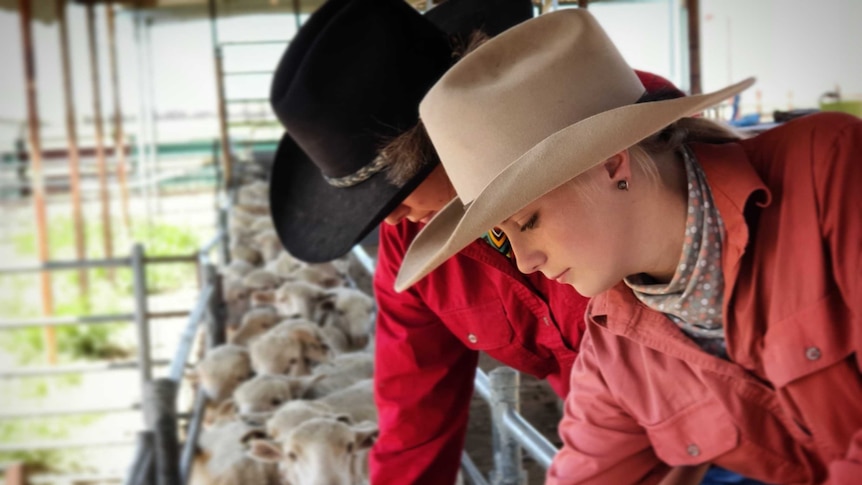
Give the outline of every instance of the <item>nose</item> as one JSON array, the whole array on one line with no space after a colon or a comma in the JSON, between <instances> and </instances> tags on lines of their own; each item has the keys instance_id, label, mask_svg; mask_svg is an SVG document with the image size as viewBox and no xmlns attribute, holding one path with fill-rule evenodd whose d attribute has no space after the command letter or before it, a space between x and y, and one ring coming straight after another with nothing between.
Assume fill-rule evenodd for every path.
<instances>
[{"instance_id":1,"label":"nose","mask_svg":"<svg viewBox=\"0 0 862 485\"><path fill-rule=\"evenodd\" d=\"M410 212L410 208L404 204L400 204L383 220L388 224L393 225L397 224L407 216Z\"/></svg>"},{"instance_id":2,"label":"nose","mask_svg":"<svg viewBox=\"0 0 862 485\"><path fill-rule=\"evenodd\" d=\"M544 252L537 248L522 244L517 245L512 241L512 248L517 266L520 272L526 274L530 274L537 271L547 262L547 258Z\"/></svg>"}]
</instances>

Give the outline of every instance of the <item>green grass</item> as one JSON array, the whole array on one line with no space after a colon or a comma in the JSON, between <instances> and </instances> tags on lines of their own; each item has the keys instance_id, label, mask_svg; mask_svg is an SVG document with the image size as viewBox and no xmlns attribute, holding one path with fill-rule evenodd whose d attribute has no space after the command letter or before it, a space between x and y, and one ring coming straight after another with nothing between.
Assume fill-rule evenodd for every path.
<instances>
[{"instance_id":1,"label":"green grass","mask_svg":"<svg viewBox=\"0 0 862 485\"><path fill-rule=\"evenodd\" d=\"M73 429L85 427L97 421L99 416L90 414L86 415L55 417L47 417L9 421L0 421L0 443L6 444L25 443L32 441L61 440L69 438ZM35 472L82 471L80 465L80 451L72 450L25 450L27 451L0 452L0 463L25 462L28 466L28 471Z\"/></svg>"}]
</instances>

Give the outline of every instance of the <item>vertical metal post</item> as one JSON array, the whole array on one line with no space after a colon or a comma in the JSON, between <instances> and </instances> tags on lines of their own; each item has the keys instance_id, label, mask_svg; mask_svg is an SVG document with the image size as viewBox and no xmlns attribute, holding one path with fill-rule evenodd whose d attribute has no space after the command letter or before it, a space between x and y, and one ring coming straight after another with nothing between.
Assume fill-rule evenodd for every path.
<instances>
[{"instance_id":1,"label":"vertical metal post","mask_svg":"<svg viewBox=\"0 0 862 485\"><path fill-rule=\"evenodd\" d=\"M131 219L129 205L129 201L124 131L122 118L121 97L118 68L116 42L115 12L113 3L106 4L108 42L109 46L109 60L113 95L114 115L113 131L114 139L114 152L117 162L117 176L121 192L121 209L124 223L127 234L131 234Z\"/></svg>"},{"instance_id":2,"label":"vertical metal post","mask_svg":"<svg viewBox=\"0 0 862 485\"><path fill-rule=\"evenodd\" d=\"M218 228L221 234L220 253L221 251L221 264L226 267L230 262L230 237L228 227L228 214L227 209L224 204L219 204L218 213Z\"/></svg>"},{"instance_id":3,"label":"vertical metal post","mask_svg":"<svg viewBox=\"0 0 862 485\"><path fill-rule=\"evenodd\" d=\"M215 266L211 264L206 264L203 268L203 278L205 285L210 284L214 287L208 305L207 334L207 340L206 345L207 349L211 349L226 342L226 332L225 303L223 298L221 277L216 270Z\"/></svg>"},{"instance_id":4,"label":"vertical metal post","mask_svg":"<svg viewBox=\"0 0 862 485\"><path fill-rule=\"evenodd\" d=\"M156 480L156 485L180 485L180 449L178 439L176 402L177 398L178 383L168 378L160 378L151 382L145 387L144 402L145 418L149 428L154 434L154 445L153 450Z\"/></svg>"},{"instance_id":5,"label":"vertical metal post","mask_svg":"<svg viewBox=\"0 0 862 485\"><path fill-rule=\"evenodd\" d=\"M138 431L136 446L136 454L131 466L124 481L124 485L154 485L153 463L154 434L151 430Z\"/></svg>"},{"instance_id":6,"label":"vertical metal post","mask_svg":"<svg viewBox=\"0 0 862 485\"><path fill-rule=\"evenodd\" d=\"M36 222L37 246L39 261L44 264L50 259L49 248L49 236L47 230L47 218L44 177L42 169L42 154L39 113L37 99L37 91L34 50L31 26L31 0L19 0L19 11L21 30L26 88L30 151L30 162L32 193ZM53 296L50 273L46 271L40 271L40 278L43 316L51 316L53 312ZM54 327L45 327L43 331L48 363L56 364L56 335Z\"/></svg>"},{"instance_id":7,"label":"vertical metal post","mask_svg":"<svg viewBox=\"0 0 862 485\"><path fill-rule=\"evenodd\" d=\"M701 75L700 50L700 32L699 9L699 0L686 0L688 33L689 57L690 87L690 94L702 94Z\"/></svg>"},{"instance_id":8,"label":"vertical metal post","mask_svg":"<svg viewBox=\"0 0 862 485\"><path fill-rule=\"evenodd\" d=\"M138 361L142 388L146 386L152 377L149 324L148 317L147 284L144 247L138 243L133 246L131 259L132 261L135 319L138 337Z\"/></svg>"},{"instance_id":9,"label":"vertical metal post","mask_svg":"<svg viewBox=\"0 0 862 485\"><path fill-rule=\"evenodd\" d=\"M150 166L152 170L152 184L150 187L154 196L155 208L157 212L161 212L161 205L159 185L159 179L158 126L158 121L157 102L154 79L155 77L155 71L153 59L152 36L152 29L153 21L152 17L147 17L144 23L144 37L146 57L145 69L148 80L149 97L151 105L148 115L150 119L149 125L150 129L150 142L151 146L150 155Z\"/></svg>"},{"instance_id":10,"label":"vertical metal post","mask_svg":"<svg viewBox=\"0 0 862 485\"><path fill-rule=\"evenodd\" d=\"M213 46L217 101L218 105L219 127L221 151L221 163L224 179L224 186L226 190L233 186L233 178L232 158L231 156L227 118L228 116L225 97L224 77L223 68L223 52L218 39L217 19L216 0L209 0L208 2L211 31L211 37Z\"/></svg>"},{"instance_id":11,"label":"vertical metal post","mask_svg":"<svg viewBox=\"0 0 862 485\"><path fill-rule=\"evenodd\" d=\"M76 257L78 261L86 260L86 246L85 225L81 200L80 163L74 95L69 48L69 38L67 25L66 0L56 0L56 7L59 30L65 105L69 167L70 188L72 203L72 217ZM88 271L82 267L78 272L79 293L83 302L89 302L89 292Z\"/></svg>"},{"instance_id":12,"label":"vertical metal post","mask_svg":"<svg viewBox=\"0 0 862 485\"><path fill-rule=\"evenodd\" d=\"M147 217L150 217L150 206L148 186L149 181L148 156L148 130L147 126L148 118L146 114L148 110L146 80L144 69L144 50L142 37L143 23L143 14L139 8L134 12L134 28L137 67L138 68L137 87L139 95L139 105L136 123L137 129L136 139L137 151L136 161L137 165L136 169L139 183L138 193L144 200L144 205Z\"/></svg>"},{"instance_id":13,"label":"vertical metal post","mask_svg":"<svg viewBox=\"0 0 862 485\"><path fill-rule=\"evenodd\" d=\"M492 436L493 441L494 467L490 475L492 485L521 485L526 483L526 473L522 468L522 453L519 445L506 429L502 418L507 410L519 411L519 373L513 369L506 367L500 367L493 370L489 373L491 392Z\"/></svg>"},{"instance_id":14,"label":"vertical metal post","mask_svg":"<svg viewBox=\"0 0 862 485\"><path fill-rule=\"evenodd\" d=\"M90 62L92 83L94 132L95 138L101 208L102 229L104 257L108 259L113 258L113 241L111 225L110 206L107 177L107 164L105 155L103 125L101 102L101 96L99 64L96 35L95 18L95 8L92 2L86 4L86 21L90 54ZM113 268L108 268L109 279L114 280L115 272Z\"/></svg>"}]
</instances>

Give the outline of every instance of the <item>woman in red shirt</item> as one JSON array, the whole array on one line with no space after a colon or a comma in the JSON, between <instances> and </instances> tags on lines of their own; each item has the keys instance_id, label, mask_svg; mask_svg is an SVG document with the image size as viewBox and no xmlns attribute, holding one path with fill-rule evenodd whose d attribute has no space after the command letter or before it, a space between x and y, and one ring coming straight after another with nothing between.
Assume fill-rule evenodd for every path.
<instances>
[{"instance_id":1,"label":"woman in red shirt","mask_svg":"<svg viewBox=\"0 0 862 485\"><path fill-rule=\"evenodd\" d=\"M639 82L594 19L585 11L568 9L523 23L483 45L447 72L424 98L419 112L458 196L418 233L404 260L395 288L405 290L487 228L495 225L509 236L519 269L526 274L540 273L593 298L560 429L565 444L548 473L548 483L583 484L658 483L671 466L714 464L767 483L857 483L862 471L862 207L862 120L843 114L814 114L741 142L709 120L686 118L752 85L749 79L714 93L669 100L645 98Z\"/></svg>"}]
</instances>

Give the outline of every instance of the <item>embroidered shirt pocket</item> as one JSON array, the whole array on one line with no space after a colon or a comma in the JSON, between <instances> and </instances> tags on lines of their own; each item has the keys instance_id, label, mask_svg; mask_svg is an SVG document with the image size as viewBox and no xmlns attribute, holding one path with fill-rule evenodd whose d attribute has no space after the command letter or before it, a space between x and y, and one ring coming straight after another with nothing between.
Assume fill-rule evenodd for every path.
<instances>
[{"instance_id":1,"label":"embroidered shirt pocket","mask_svg":"<svg viewBox=\"0 0 862 485\"><path fill-rule=\"evenodd\" d=\"M500 302L495 301L447 313L441 316L444 322L467 347L477 350L490 350L506 346L512 342L514 333Z\"/></svg>"},{"instance_id":2,"label":"embroidered shirt pocket","mask_svg":"<svg viewBox=\"0 0 862 485\"><path fill-rule=\"evenodd\" d=\"M645 427L655 453L661 460L671 466L694 465L710 461L736 448L739 443L739 431L727 411L719 401L709 400L691 405L668 419L657 424Z\"/></svg>"}]
</instances>

